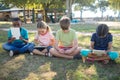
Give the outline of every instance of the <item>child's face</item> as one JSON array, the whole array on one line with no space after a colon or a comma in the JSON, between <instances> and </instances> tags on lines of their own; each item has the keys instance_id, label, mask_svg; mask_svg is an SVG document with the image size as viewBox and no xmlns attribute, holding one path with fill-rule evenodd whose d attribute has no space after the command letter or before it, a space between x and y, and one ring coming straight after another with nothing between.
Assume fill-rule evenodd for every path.
<instances>
[{"instance_id":1,"label":"child's face","mask_svg":"<svg viewBox=\"0 0 120 80\"><path fill-rule=\"evenodd\" d=\"M45 33L46 35L47 29L44 29L38 28L38 34L44 35Z\"/></svg>"},{"instance_id":2,"label":"child's face","mask_svg":"<svg viewBox=\"0 0 120 80\"><path fill-rule=\"evenodd\" d=\"M13 26L14 27L21 27L21 22L19 21L14 21L12 22Z\"/></svg>"}]
</instances>

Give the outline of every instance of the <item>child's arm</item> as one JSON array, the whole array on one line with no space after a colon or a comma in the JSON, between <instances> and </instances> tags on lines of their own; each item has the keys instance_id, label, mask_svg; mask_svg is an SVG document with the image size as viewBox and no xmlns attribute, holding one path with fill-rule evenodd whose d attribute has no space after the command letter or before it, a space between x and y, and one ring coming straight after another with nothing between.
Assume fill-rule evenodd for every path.
<instances>
[{"instance_id":1,"label":"child's arm","mask_svg":"<svg viewBox=\"0 0 120 80\"><path fill-rule=\"evenodd\" d=\"M22 40L26 43L28 43L28 40L23 38L24 37L20 36L20 40Z\"/></svg>"},{"instance_id":2,"label":"child's arm","mask_svg":"<svg viewBox=\"0 0 120 80\"><path fill-rule=\"evenodd\" d=\"M13 37L9 39L8 40L9 44L10 43L16 39L17 38Z\"/></svg>"},{"instance_id":3,"label":"child's arm","mask_svg":"<svg viewBox=\"0 0 120 80\"><path fill-rule=\"evenodd\" d=\"M67 50L68 51L65 53L70 53L74 51L75 51L75 50L78 46L78 40L76 38L73 42L73 45L71 49Z\"/></svg>"},{"instance_id":4,"label":"child's arm","mask_svg":"<svg viewBox=\"0 0 120 80\"><path fill-rule=\"evenodd\" d=\"M54 37L52 40L51 38L49 45L52 46L54 45L55 41Z\"/></svg>"},{"instance_id":5,"label":"child's arm","mask_svg":"<svg viewBox=\"0 0 120 80\"><path fill-rule=\"evenodd\" d=\"M44 44L37 39L34 39L34 43L37 45L45 46L44 45Z\"/></svg>"},{"instance_id":6,"label":"child's arm","mask_svg":"<svg viewBox=\"0 0 120 80\"><path fill-rule=\"evenodd\" d=\"M49 45L52 46L55 44L55 39L53 34L49 32L50 36L49 34L50 40L50 41Z\"/></svg>"},{"instance_id":7,"label":"child's arm","mask_svg":"<svg viewBox=\"0 0 120 80\"><path fill-rule=\"evenodd\" d=\"M110 52L112 48L112 42L109 42L108 45L108 50L107 48L106 52Z\"/></svg>"},{"instance_id":8,"label":"child's arm","mask_svg":"<svg viewBox=\"0 0 120 80\"><path fill-rule=\"evenodd\" d=\"M92 51L94 48L94 42L91 41L90 48Z\"/></svg>"},{"instance_id":9,"label":"child's arm","mask_svg":"<svg viewBox=\"0 0 120 80\"><path fill-rule=\"evenodd\" d=\"M54 48L58 51L59 51L58 42L59 41L55 40Z\"/></svg>"},{"instance_id":10,"label":"child's arm","mask_svg":"<svg viewBox=\"0 0 120 80\"><path fill-rule=\"evenodd\" d=\"M54 48L60 53L64 53L64 50L59 48L58 45L59 42L56 40L55 41Z\"/></svg>"},{"instance_id":11,"label":"child's arm","mask_svg":"<svg viewBox=\"0 0 120 80\"><path fill-rule=\"evenodd\" d=\"M34 43L36 44L40 44L39 43L37 39L34 39Z\"/></svg>"}]
</instances>

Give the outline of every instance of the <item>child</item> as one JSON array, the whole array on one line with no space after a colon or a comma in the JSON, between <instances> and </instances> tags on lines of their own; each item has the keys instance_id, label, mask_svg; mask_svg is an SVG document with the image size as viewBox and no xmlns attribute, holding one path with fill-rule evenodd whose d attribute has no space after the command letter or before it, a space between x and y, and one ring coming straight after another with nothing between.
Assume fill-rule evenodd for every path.
<instances>
[{"instance_id":1,"label":"child","mask_svg":"<svg viewBox=\"0 0 120 80\"><path fill-rule=\"evenodd\" d=\"M113 51L111 51L112 47L112 45L113 37L111 33L109 33L109 27L105 24L101 24L97 27L96 32L95 34L94 32L91 38L91 47L90 45L91 49L91 50L86 50L88 51L82 50L81 51L82 56L83 56L87 57L85 56L92 57L92 59L97 60L102 60L106 63L108 63L110 59L114 60L119 57L118 53ZM103 50L106 52L104 53L108 53L101 56L98 56L93 53L93 52L91 51L95 49L96 50Z\"/></svg>"},{"instance_id":2,"label":"child","mask_svg":"<svg viewBox=\"0 0 120 80\"><path fill-rule=\"evenodd\" d=\"M54 49L53 47L50 51L51 54L57 57L60 57L70 59L74 59L72 58L77 59L81 59L80 52L80 48L78 47L78 43L77 36L75 30L71 29L70 26L70 19L67 17L62 17L60 21L60 25L61 29L57 31L56 35L56 39Z\"/></svg>"},{"instance_id":3,"label":"child","mask_svg":"<svg viewBox=\"0 0 120 80\"><path fill-rule=\"evenodd\" d=\"M22 24L19 18L14 18L12 22L13 27L16 28L20 29L20 36L17 40L16 37L14 37L11 31L11 28L8 32L8 43L7 41L4 45L3 43L3 49L6 49L4 50L11 52L9 54L12 58L12 56L17 54L22 53L28 52L28 49L30 45L33 45L30 43L28 43L28 33L26 29L22 27Z\"/></svg>"},{"instance_id":4,"label":"child","mask_svg":"<svg viewBox=\"0 0 120 80\"><path fill-rule=\"evenodd\" d=\"M51 30L49 26L43 21L39 21L37 24L37 28L38 32L36 33L34 41L36 45L37 43L38 47L35 47L32 52L31 55L32 53L42 55L46 55L50 56L50 54L48 54L50 49L51 49L55 41L53 34L52 35Z\"/></svg>"}]
</instances>

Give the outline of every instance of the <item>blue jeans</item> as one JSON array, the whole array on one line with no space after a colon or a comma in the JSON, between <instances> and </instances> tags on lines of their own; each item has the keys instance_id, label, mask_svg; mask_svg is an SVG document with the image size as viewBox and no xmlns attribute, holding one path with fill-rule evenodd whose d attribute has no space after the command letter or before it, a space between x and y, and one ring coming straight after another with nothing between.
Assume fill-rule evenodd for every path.
<instances>
[{"instance_id":1,"label":"blue jeans","mask_svg":"<svg viewBox=\"0 0 120 80\"><path fill-rule=\"evenodd\" d=\"M14 51L18 51L20 53L24 53L29 51L30 52L29 46L30 47L35 45L32 43L23 44L16 46L12 44L7 42L8 43L3 44L2 46L4 50L8 51L13 50Z\"/></svg>"},{"instance_id":2,"label":"blue jeans","mask_svg":"<svg viewBox=\"0 0 120 80\"><path fill-rule=\"evenodd\" d=\"M33 48L38 50L41 51L45 49L47 49L47 52L49 52L52 47L53 46L48 46L45 48L42 47L38 48Z\"/></svg>"}]
</instances>

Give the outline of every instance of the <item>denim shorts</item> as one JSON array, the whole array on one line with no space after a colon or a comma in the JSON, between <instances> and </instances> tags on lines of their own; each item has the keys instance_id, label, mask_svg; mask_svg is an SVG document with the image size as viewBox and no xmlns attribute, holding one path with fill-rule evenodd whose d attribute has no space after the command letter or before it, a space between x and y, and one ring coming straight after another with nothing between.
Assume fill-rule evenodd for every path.
<instances>
[{"instance_id":1,"label":"denim shorts","mask_svg":"<svg viewBox=\"0 0 120 80\"><path fill-rule=\"evenodd\" d=\"M41 51L45 49L47 49L47 52L49 52L49 51L52 47L53 46L46 46L48 47L43 47L33 48L38 50Z\"/></svg>"}]
</instances>

